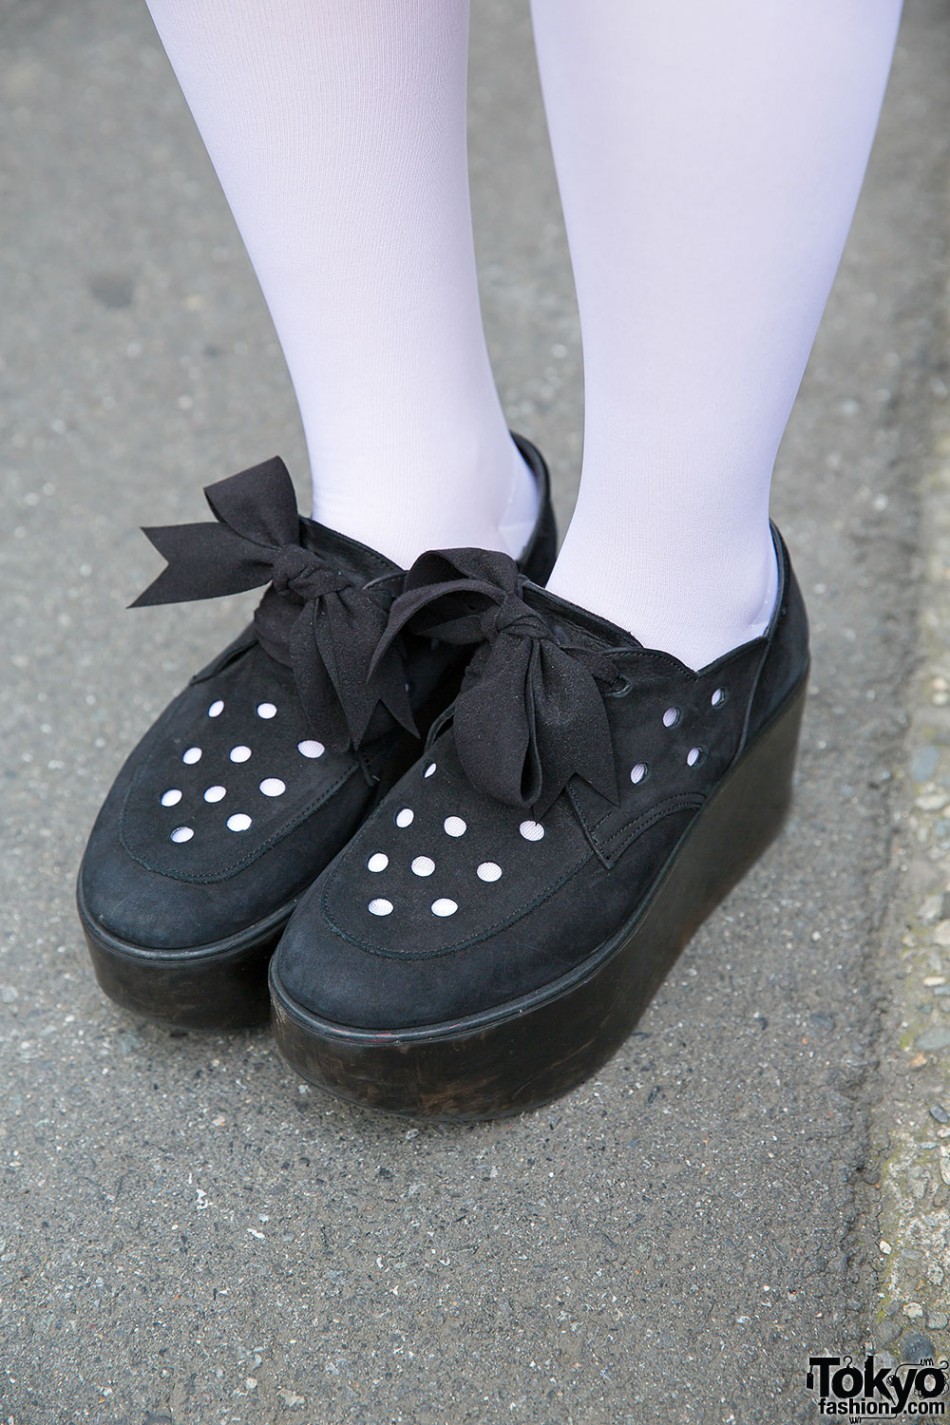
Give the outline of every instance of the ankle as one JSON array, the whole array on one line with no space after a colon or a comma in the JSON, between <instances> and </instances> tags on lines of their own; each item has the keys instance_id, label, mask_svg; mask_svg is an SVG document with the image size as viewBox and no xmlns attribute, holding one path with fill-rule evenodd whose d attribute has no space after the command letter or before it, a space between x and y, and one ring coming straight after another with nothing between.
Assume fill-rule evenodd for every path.
<instances>
[{"instance_id":1,"label":"ankle","mask_svg":"<svg viewBox=\"0 0 950 1425\"><path fill-rule=\"evenodd\" d=\"M313 519L373 548L407 569L427 549L479 547L506 553L517 559L532 535L538 515L541 494L536 479L507 430L497 445L454 443L451 449L420 455L353 458L345 478L331 482L314 477ZM311 459L314 470L325 468L325 459L319 456Z\"/></svg>"},{"instance_id":2,"label":"ankle","mask_svg":"<svg viewBox=\"0 0 950 1425\"><path fill-rule=\"evenodd\" d=\"M580 551L569 532L547 586L550 591L614 622L645 646L668 652L696 671L764 633L773 614L778 584L776 553L770 531L754 552L711 560L670 548L661 573L652 578L637 557L615 558L604 541L587 545L587 552Z\"/></svg>"}]
</instances>

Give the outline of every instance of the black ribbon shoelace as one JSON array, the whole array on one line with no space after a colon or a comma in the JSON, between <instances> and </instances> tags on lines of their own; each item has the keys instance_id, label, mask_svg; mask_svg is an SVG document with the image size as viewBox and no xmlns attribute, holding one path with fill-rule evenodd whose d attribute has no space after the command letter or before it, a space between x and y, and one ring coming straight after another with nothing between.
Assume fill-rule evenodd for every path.
<instances>
[{"instance_id":1,"label":"black ribbon shoelace","mask_svg":"<svg viewBox=\"0 0 950 1425\"><path fill-rule=\"evenodd\" d=\"M144 532L169 565L133 603L134 607L211 598L273 584L255 615L255 627L265 647L292 668L302 705L326 744L337 751L361 744L377 706L381 703L396 721L412 733L416 731L405 683L405 669L399 645L390 642L381 656L374 657L387 627L387 608L367 593L354 572L339 569L301 543L301 528L292 481L282 461L276 458L208 486L204 492L216 522L145 528Z\"/></svg>"},{"instance_id":2,"label":"black ribbon shoelace","mask_svg":"<svg viewBox=\"0 0 950 1425\"><path fill-rule=\"evenodd\" d=\"M598 682L616 683L616 673L609 659L596 649L560 644L548 623L521 598L524 578L507 555L472 548L423 554L409 570L403 592L395 601L373 666L382 665L398 634L409 624L412 632L459 645L477 644L452 713L454 738L461 764L473 784L497 800L544 815L575 773L615 804L618 800L615 766L607 716Z\"/></svg>"}]
</instances>

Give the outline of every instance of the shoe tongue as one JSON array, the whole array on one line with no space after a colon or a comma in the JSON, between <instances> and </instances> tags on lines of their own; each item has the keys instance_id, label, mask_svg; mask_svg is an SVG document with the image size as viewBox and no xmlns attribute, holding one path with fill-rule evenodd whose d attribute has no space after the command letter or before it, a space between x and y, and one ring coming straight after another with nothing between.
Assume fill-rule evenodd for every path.
<instances>
[{"instance_id":1,"label":"shoe tongue","mask_svg":"<svg viewBox=\"0 0 950 1425\"><path fill-rule=\"evenodd\" d=\"M322 556L327 562L336 566L343 572L352 573L359 576L357 582L368 582L378 578L404 573L401 567L370 547L340 532L334 530L306 517L300 517L300 541L303 547Z\"/></svg>"}]
</instances>

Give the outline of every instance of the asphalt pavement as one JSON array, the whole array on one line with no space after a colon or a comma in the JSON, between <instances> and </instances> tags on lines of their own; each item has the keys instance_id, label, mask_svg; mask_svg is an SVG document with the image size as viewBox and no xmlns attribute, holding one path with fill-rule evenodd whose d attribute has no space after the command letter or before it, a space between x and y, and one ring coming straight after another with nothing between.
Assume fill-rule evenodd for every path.
<instances>
[{"instance_id":1,"label":"asphalt pavement","mask_svg":"<svg viewBox=\"0 0 950 1425\"><path fill-rule=\"evenodd\" d=\"M120 1012L97 991L73 908L73 879L91 820L123 756L176 689L242 625L243 603L125 611L156 567L138 526L203 518L202 485L280 451L305 484L304 445L286 371L252 272L145 9L109 0L7 0L0 8L0 455L6 515L0 534L3 783L0 960L0 1417L5 1425L485 1425L521 1420L534 1425L749 1425L817 1419L805 1378L810 1355L888 1351L894 1360L948 1351L950 1139L933 1107L950 1109L945 950L950 941L950 652L941 615L950 585L947 298L950 176L950 10L944 0L909 0L886 109L854 231L780 458L773 500L812 614L814 670L793 815L786 833L691 943L629 1042L593 1081L548 1108L497 1124L411 1125L349 1108L299 1084L263 1033L206 1036L164 1031ZM569 514L579 465L582 395L576 314L524 3L474 0L471 170L492 357L510 420L550 455L561 517Z\"/></svg>"}]
</instances>

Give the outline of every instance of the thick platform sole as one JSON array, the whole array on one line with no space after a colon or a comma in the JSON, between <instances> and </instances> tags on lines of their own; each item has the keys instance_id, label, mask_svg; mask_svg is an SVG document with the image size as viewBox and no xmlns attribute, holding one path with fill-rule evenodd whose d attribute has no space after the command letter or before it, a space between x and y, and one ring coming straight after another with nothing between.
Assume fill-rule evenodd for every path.
<instances>
[{"instance_id":1,"label":"thick platform sole","mask_svg":"<svg viewBox=\"0 0 950 1425\"><path fill-rule=\"evenodd\" d=\"M303 1078L348 1101L383 1112L445 1120L473 1120L511 1115L539 1106L575 1088L605 1063L626 1039L694 931L744 875L779 832L789 805L806 688L805 680L720 785L679 844L648 898L616 936L569 974L531 994L465 1020L395 1031L361 1030L324 1021L296 1004L284 991L274 964L270 974L274 1033L280 1053Z\"/></svg>"},{"instance_id":2,"label":"thick platform sole","mask_svg":"<svg viewBox=\"0 0 950 1425\"><path fill-rule=\"evenodd\" d=\"M132 945L110 934L88 912L79 891L76 901L97 981L107 996L127 1011L167 1026L196 1030L237 1030L266 1024L269 1016L267 966L294 906L286 906L244 932L210 945L180 951L160 950Z\"/></svg>"}]
</instances>

